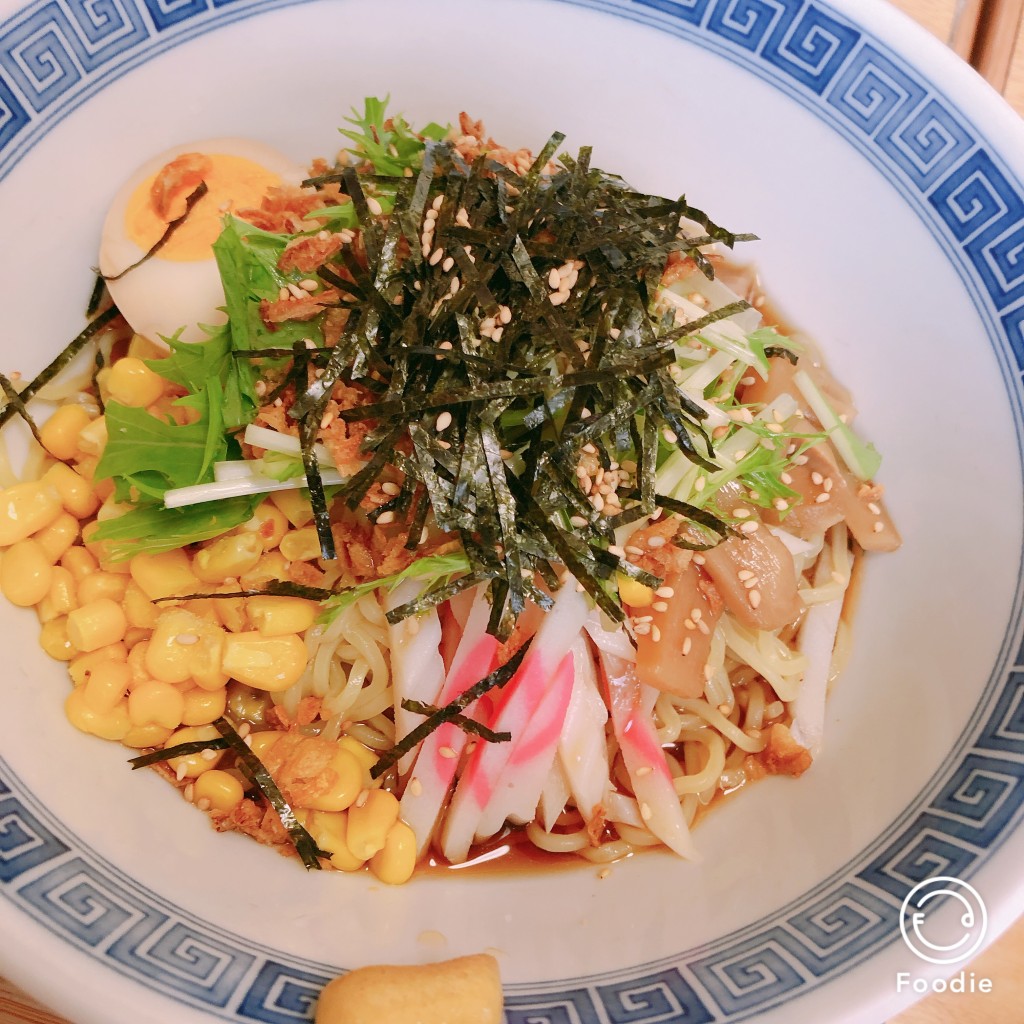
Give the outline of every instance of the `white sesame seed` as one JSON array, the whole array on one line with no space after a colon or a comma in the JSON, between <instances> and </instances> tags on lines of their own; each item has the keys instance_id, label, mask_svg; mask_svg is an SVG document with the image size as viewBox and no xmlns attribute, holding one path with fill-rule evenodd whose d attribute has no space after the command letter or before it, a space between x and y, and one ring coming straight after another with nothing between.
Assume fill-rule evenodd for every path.
<instances>
[{"instance_id":1,"label":"white sesame seed","mask_svg":"<svg viewBox=\"0 0 1024 1024\"><path fill-rule=\"evenodd\" d=\"M675 593L674 589L670 586L662 586L655 591L656 596L667 599L672 598Z\"/></svg>"},{"instance_id":2,"label":"white sesame seed","mask_svg":"<svg viewBox=\"0 0 1024 1024\"><path fill-rule=\"evenodd\" d=\"M198 643L199 638L196 634L186 633L176 635L175 642L183 646L190 646Z\"/></svg>"},{"instance_id":3,"label":"white sesame seed","mask_svg":"<svg viewBox=\"0 0 1024 1024\"><path fill-rule=\"evenodd\" d=\"M442 746L439 750L439 754L446 759L452 759L457 756L456 752L451 746Z\"/></svg>"},{"instance_id":4,"label":"white sesame seed","mask_svg":"<svg viewBox=\"0 0 1024 1024\"><path fill-rule=\"evenodd\" d=\"M734 516L737 518L749 518L752 514L751 510L746 508L740 507L742 508L737 508L734 512Z\"/></svg>"},{"instance_id":5,"label":"white sesame seed","mask_svg":"<svg viewBox=\"0 0 1024 1024\"><path fill-rule=\"evenodd\" d=\"M678 440L678 436L672 429L665 429L662 436L669 445L676 444Z\"/></svg>"},{"instance_id":6,"label":"white sesame seed","mask_svg":"<svg viewBox=\"0 0 1024 1024\"><path fill-rule=\"evenodd\" d=\"M667 602L663 601L657 601L652 604L653 609L658 612L664 612L668 610L669 606Z\"/></svg>"},{"instance_id":7,"label":"white sesame seed","mask_svg":"<svg viewBox=\"0 0 1024 1024\"><path fill-rule=\"evenodd\" d=\"M435 430L439 432L443 431L449 427L453 420L452 413L446 410L441 413L438 416L435 423Z\"/></svg>"},{"instance_id":8,"label":"white sesame seed","mask_svg":"<svg viewBox=\"0 0 1024 1024\"><path fill-rule=\"evenodd\" d=\"M366 198L367 207L372 215L377 216L381 216L383 212L383 209L379 201L374 196L370 196Z\"/></svg>"},{"instance_id":9,"label":"white sesame seed","mask_svg":"<svg viewBox=\"0 0 1024 1024\"><path fill-rule=\"evenodd\" d=\"M792 478L790 474L784 472L780 475L780 479L783 484L789 486L792 482Z\"/></svg>"},{"instance_id":10,"label":"white sesame seed","mask_svg":"<svg viewBox=\"0 0 1024 1024\"><path fill-rule=\"evenodd\" d=\"M212 803L209 798L204 797L199 799L196 803L197 808L203 812L207 811L212 807Z\"/></svg>"},{"instance_id":11,"label":"white sesame seed","mask_svg":"<svg viewBox=\"0 0 1024 1024\"><path fill-rule=\"evenodd\" d=\"M654 549L660 548L666 544L666 538L659 536L655 536L648 539L647 544L649 548Z\"/></svg>"},{"instance_id":12,"label":"white sesame seed","mask_svg":"<svg viewBox=\"0 0 1024 1024\"><path fill-rule=\"evenodd\" d=\"M298 284L299 288L300 288L307 292L312 292L316 290L318 286L318 281L308 278L301 280Z\"/></svg>"},{"instance_id":13,"label":"white sesame seed","mask_svg":"<svg viewBox=\"0 0 1024 1024\"><path fill-rule=\"evenodd\" d=\"M830 501L830 494L823 491L816 496L815 502L820 504Z\"/></svg>"},{"instance_id":14,"label":"white sesame seed","mask_svg":"<svg viewBox=\"0 0 1024 1024\"><path fill-rule=\"evenodd\" d=\"M743 585L748 590L755 588L759 585L759 580L756 576L746 581Z\"/></svg>"},{"instance_id":15,"label":"white sesame seed","mask_svg":"<svg viewBox=\"0 0 1024 1024\"><path fill-rule=\"evenodd\" d=\"M754 533L759 527L759 522L755 520L750 520L741 524L739 528L742 533Z\"/></svg>"},{"instance_id":16,"label":"white sesame seed","mask_svg":"<svg viewBox=\"0 0 1024 1024\"><path fill-rule=\"evenodd\" d=\"M549 298L550 303L555 306L559 306L569 299L570 293L566 291L559 291L550 293Z\"/></svg>"},{"instance_id":17,"label":"white sesame seed","mask_svg":"<svg viewBox=\"0 0 1024 1024\"><path fill-rule=\"evenodd\" d=\"M368 800L369 794L369 789L362 789L358 795L354 803L357 808L361 808L365 806Z\"/></svg>"},{"instance_id":18,"label":"white sesame seed","mask_svg":"<svg viewBox=\"0 0 1024 1024\"><path fill-rule=\"evenodd\" d=\"M831 477L825 479L823 484L823 488L825 492L831 492L833 487L833 481Z\"/></svg>"},{"instance_id":19,"label":"white sesame seed","mask_svg":"<svg viewBox=\"0 0 1024 1024\"><path fill-rule=\"evenodd\" d=\"M512 316L510 307L503 305L499 307L498 319L504 326L511 322Z\"/></svg>"},{"instance_id":20,"label":"white sesame seed","mask_svg":"<svg viewBox=\"0 0 1024 1024\"><path fill-rule=\"evenodd\" d=\"M437 248L431 255L429 259L429 264L432 266L436 266L444 257L444 252L443 248Z\"/></svg>"},{"instance_id":21,"label":"white sesame seed","mask_svg":"<svg viewBox=\"0 0 1024 1024\"><path fill-rule=\"evenodd\" d=\"M184 780L188 772L188 764L185 762L180 763L175 772L176 780L180 782Z\"/></svg>"},{"instance_id":22,"label":"white sesame seed","mask_svg":"<svg viewBox=\"0 0 1024 1024\"><path fill-rule=\"evenodd\" d=\"M872 525L873 532L878 533L882 532L885 528L883 522L877 521Z\"/></svg>"},{"instance_id":23,"label":"white sesame seed","mask_svg":"<svg viewBox=\"0 0 1024 1024\"><path fill-rule=\"evenodd\" d=\"M447 273L453 268L455 262L453 256L447 256L443 261L441 265L442 271Z\"/></svg>"},{"instance_id":24,"label":"white sesame seed","mask_svg":"<svg viewBox=\"0 0 1024 1024\"><path fill-rule=\"evenodd\" d=\"M441 195L436 196L431 205L431 209L436 212L440 210L444 202L444 197L445 196Z\"/></svg>"},{"instance_id":25,"label":"white sesame seed","mask_svg":"<svg viewBox=\"0 0 1024 1024\"><path fill-rule=\"evenodd\" d=\"M755 589L751 589L748 594L748 600L752 608L756 609L761 604L761 594L759 590Z\"/></svg>"},{"instance_id":26,"label":"white sesame seed","mask_svg":"<svg viewBox=\"0 0 1024 1024\"><path fill-rule=\"evenodd\" d=\"M398 484L389 481L382 484L381 488L384 493L393 496L399 494L401 489Z\"/></svg>"},{"instance_id":27,"label":"white sesame seed","mask_svg":"<svg viewBox=\"0 0 1024 1024\"><path fill-rule=\"evenodd\" d=\"M871 513L877 516L881 514L881 510L880 506L873 502L869 502L867 507Z\"/></svg>"},{"instance_id":28,"label":"white sesame seed","mask_svg":"<svg viewBox=\"0 0 1024 1024\"><path fill-rule=\"evenodd\" d=\"M422 783L418 778L415 777L409 781L408 791L412 796L416 797L421 795L423 790Z\"/></svg>"},{"instance_id":29,"label":"white sesame seed","mask_svg":"<svg viewBox=\"0 0 1024 1024\"><path fill-rule=\"evenodd\" d=\"M811 479L813 484L817 486L822 486L824 478L821 473L815 471L811 473Z\"/></svg>"},{"instance_id":30,"label":"white sesame seed","mask_svg":"<svg viewBox=\"0 0 1024 1024\"><path fill-rule=\"evenodd\" d=\"M186 801L191 803L194 798L194 783L188 783L183 790L183 796Z\"/></svg>"},{"instance_id":31,"label":"white sesame seed","mask_svg":"<svg viewBox=\"0 0 1024 1024\"><path fill-rule=\"evenodd\" d=\"M651 629L651 624L644 622L646 623L640 623L634 626L634 632L638 635L647 635Z\"/></svg>"},{"instance_id":32,"label":"white sesame seed","mask_svg":"<svg viewBox=\"0 0 1024 1024\"><path fill-rule=\"evenodd\" d=\"M395 512L393 511L389 510L382 513L378 516L376 521L379 526L388 525L394 522L395 518Z\"/></svg>"},{"instance_id":33,"label":"white sesame seed","mask_svg":"<svg viewBox=\"0 0 1024 1024\"><path fill-rule=\"evenodd\" d=\"M452 278L449 289L452 295L456 294L459 290L461 282L458 276Z\"/></svg>"},{"instance_id":34,"label":"white sesame seed","mask_svg":"<svg viewBox=\"0 0 1024 1024\"><path fill-rule=\"evenodd\" d=\"M651 625L651 638L654 643L660 642L661 638L661 633L660 628L656 625Z\"/></svg>"},{"instance_id":35,"label":"white sesame seed","mask_svg":"<svg viewBox=\"0 0 1024 1024\"><path fill-rule=\"evenodd\" d=\"M626 545L625 549L626 555L641 556L645 553L643 549L634 545Z\"/></svg>"},{"instance_id":36,"label":"white sesame seed","mask_svg":"<svg viewBox=\"0 0 1024 1024\"><path fill-rule=\"evenodd\" d=\"M785 499L777 498L773 503L774 508L779 512L783 512L789 510L789 503Z\"/></svg>"},{"instance_id":37,"label":"white sesame seed","mask_svg":"<svg viewBox=\"0 0 1024 1024\"><path fill-rule=\"evenodd\" d=\"M687 656L692 648L692 638L686 637L683 642L682 647L682 655Z\"/></svg>"},{"instance_id":38,"label":"white sesame seed","mask_svg":"<svg viewBox=\"0 0 1024 1024\"><path fill-rule=\"evenodd\" d=\"M581 528L587 525L588 520L583 517L577 515L570 518L570 524L577 528Z\"/></svg>"}]
</instances>

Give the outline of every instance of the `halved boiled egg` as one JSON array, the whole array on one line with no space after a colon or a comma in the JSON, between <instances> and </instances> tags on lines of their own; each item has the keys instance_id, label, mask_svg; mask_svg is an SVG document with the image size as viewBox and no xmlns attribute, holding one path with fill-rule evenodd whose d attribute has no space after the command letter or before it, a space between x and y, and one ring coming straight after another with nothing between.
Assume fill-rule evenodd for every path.
<instances>
[{"instance_id":1,"label":"halved boiled egg","mask_svg":"<svg viewBox=\"0 0 1024 1024\"><path fill-rule=\"evenodd\" d=\"M206 337L199 324L216 325L225 322L224 295L212 249L226 213L257 207L269 188L282 185L298 185L306 175L302 167L269 146L241 138L214 138L180 146L155 156L136 171L119 190L104 222L98 268L109 280L142 258L167 231L168 224L185 214L188 200L202 181L208 191L194 202L184 220L174 229L166 243L148 260L107 284L113 300L135 332L155 341L178 333L185 341L200 341Z\"/></svg>"}]
</instances>

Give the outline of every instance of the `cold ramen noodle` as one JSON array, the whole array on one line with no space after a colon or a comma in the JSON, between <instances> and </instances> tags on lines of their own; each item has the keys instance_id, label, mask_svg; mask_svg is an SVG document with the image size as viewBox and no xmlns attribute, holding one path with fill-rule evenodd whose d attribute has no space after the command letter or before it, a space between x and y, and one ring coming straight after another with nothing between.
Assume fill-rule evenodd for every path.
<instances>
[{"instance_id":1,"label":"cold ramen noodle","mask_svg":"<svg viewBox=\"0 0 1024 1024\"><path fill-rule=\"evenodd\" d=\"M724 263L717 249L740 239L685 202L642 194L552 137L537 156L500 147L463 113L458 128L413 128L371 99L345 130L350 149L305 173L263 146L221 138L161 154L122 189L106 221L90 325L35 381L0 379L8 401L0 417L30 422L37 444L22 481L6 468L0 515L0 586L9 601L38 611L43 649L70 667L66 714L76 728L136 749L135 766L153 765L223 831L238 830L318 867L371 870L384 882L405 882L424 858L463 863L483 844L514 829L538 847L606 862L651 845L694 857L689 826L714 796L768 773L801 774L820 747L825 695L847 647L841 610L857 557L900 544L874 481L879 456L852 431L853 405L810 346L764 324L758 281Z\"/></svg>"}]
</instances>

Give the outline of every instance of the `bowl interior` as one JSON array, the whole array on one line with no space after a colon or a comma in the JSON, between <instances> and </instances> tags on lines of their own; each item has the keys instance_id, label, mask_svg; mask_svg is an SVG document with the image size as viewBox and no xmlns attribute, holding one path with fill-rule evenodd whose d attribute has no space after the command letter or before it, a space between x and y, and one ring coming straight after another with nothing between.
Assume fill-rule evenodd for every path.
<instances>
[{"instance_id":1,"label":"bowl interior","mask_svg":"<svg viewBox=\"0 0 1024 1024\"><path fill-rule=\"evenodd\" d=\"M38 888L12 904L43 922L52 904L70 919L59 939L130 975L114 949L156 914L184 924L195 946L224 965L217 984L230 994L268 957L314 979L333 969L495 950L513 991L564 990L586 977L612 979L684 960L832 891L866 866L884 838L911 829L923 793L937 788L990 702L1017 625L1022 524L1018 381L990 301L942 221L940 173L967 152L952 135L949 161L902 174L868 133L851 131L856 102L871 114L852 71L823 99L765 56L782 21L766 28L746 65L728 32L701 35L681 11L709 6L652 4L642 11L530 0L495 5L350 2L281 5L187 39L118 74L78 104L65 107L0 185L0 220L20 246L3 260L8 295L16 296L0 346L2 367L32 373L80 329L102 217L120 180L151 154L188 139L231 134L265 139L301 162L337 150L340 119L366 95L385 95L413 121L452 120L465 108L503 143L539 148L553 129L566 132L568 149L593 143L595 161L647 190L686 197L732 228L762 236L740 253L760 266L770 294L787 319L818 342L835 372L857 397L860 429L885 455L880 479L906 544L896 555L868 559L858 600L855 653L829 704L825 751L804 779L769 779L714 810L696 835L705 860L694 866L654 853L618 865L602 880L594 867L526 874L445 872L393 890L362 876L312 874L236 836L219 836L155 777L128 772L122 749L75 734L61 713L66 674L37 649L35 616L5 608L0 617L8 658L8 712L0 718L0 773L41 823L96 869L88 878L102 896L75 895L74 874L26 876ZM153 987L210 1013L229 1016L234 1004L194 996L186 947L151 952ZM835 50L845 61L860 35L836 15ZM744 993L722 996L705 977L703 994L742 1015ZM893 896L881 885L873 895L879 919L891 927ZM875 930L854 947L858 956L897 938ZM883 128L893 138L926 103L920 96L905 119ZM729 16L753 33L763 13ZM969 198L948 202L969 217ZM46 301L56 281L62 300Z\"/></svg>"}]
</instances>

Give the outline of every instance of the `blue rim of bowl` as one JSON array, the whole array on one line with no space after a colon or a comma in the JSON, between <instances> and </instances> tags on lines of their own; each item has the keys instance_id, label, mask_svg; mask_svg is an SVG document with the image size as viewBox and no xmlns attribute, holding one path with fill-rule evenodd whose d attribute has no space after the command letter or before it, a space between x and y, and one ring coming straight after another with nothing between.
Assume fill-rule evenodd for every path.
<instances>
[{"instance_id":1,"label":"blue rim of bowl","mask_svg":"<svg viewBox=\"0 0 1024 1024\"><path fill-rule=\"evenodd\" d=\"M580 1024L741 1021L815 989L878 953L895 939L902 899L918 881L941 874L969 878L989 859L1019 822L1024 802L1024 674L1014 672L1020 643L1021 575L1020 571L1000 653L972 718L932 779L870 847L805 894L741 930L664 960L607 974L508 987L506 1001L507 1024L576 1021ZM980 317L999 364L1013 416L1019 456L1023 450L1021 373L1024 368L1024 266L1015 253L1024 236L1024 188L998 152L934 83L886 45L821 0L550 0L629 20L696 44L754 74L810 111L866 157L919 216L961 279ZM289 956L232 935L143 889L56 820L0 757L0 894L58 938L113 970L173 999L226 1020L287 1024L310 1019L318 991L338 968ZM70 0L34 0L0 26L0 182L47 132L96 92L160 53L240 19L308 0L109 0L89 5Z\"/></svg>"}]
</instances>

